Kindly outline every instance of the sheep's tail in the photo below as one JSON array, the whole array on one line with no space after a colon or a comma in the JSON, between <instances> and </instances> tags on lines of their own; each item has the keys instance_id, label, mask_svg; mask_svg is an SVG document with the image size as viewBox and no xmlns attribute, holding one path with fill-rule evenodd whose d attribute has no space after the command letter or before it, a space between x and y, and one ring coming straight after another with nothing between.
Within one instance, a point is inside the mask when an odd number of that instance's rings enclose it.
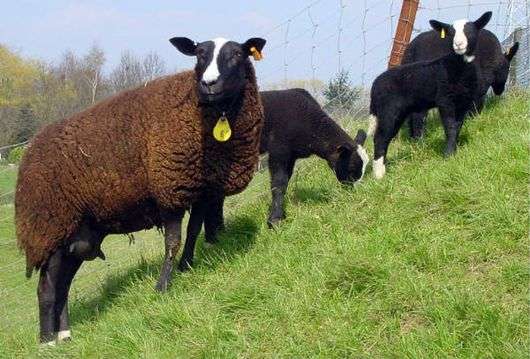
<instances>
[{"instance_id":1,"label":"sheep's tail","mask_svg":"<svg viewBox=\"0 0 530 359\"><path fill-rule=\"evenodd\" d=\"M370 137L373 137L377 127L377 117L371 114L369 117L369 123L367 131L367 135Z\"/></svg>"}]
</instances>

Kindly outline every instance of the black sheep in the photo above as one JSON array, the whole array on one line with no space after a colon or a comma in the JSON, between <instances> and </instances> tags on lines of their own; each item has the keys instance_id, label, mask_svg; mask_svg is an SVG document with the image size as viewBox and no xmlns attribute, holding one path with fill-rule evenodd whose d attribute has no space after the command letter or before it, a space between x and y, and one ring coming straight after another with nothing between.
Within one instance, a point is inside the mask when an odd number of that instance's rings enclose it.
<instances>
[{"instance_id":1,"label":"black sheep","mask_svg":"<svg viewBox=\"0 0 530 359\"><path fill-rule=\"evenodd\" d=\"M305 89L290 89L286 90L259 92L264 109L264 126L261 134L260 153L269 153L268 163L271 179L272 203L268 220L269 227L276 225L285 217L284 208L284 197L296 160L309 157L314 154L325 160L334 171L338 180L343 183L354 183L360 181L364 174L369 158L363 146L367 136L363 130L359 130L354 140L332 119L324 112L316 100ZM223 227L223 209L224 197L213 196L193 204L189 223L185 247L179 267L182 271L192 265L195 242L204 218L206 241L212 243L216 241L216 231Z\"/></svg>"},{"instance_id":2,"label":"black sheep","mask_svg":"<svg viewBox=\"0 0 530 359\"><path fill-rule=\"evenodd\" d=\"M434 20L430 21L431 26L438 32L449 39L453 49L451 53L435 60L419 62L400 66L387 70L376 78L371 89L371 101L370 105L371 121L371 128L369 132L374 134L374 160L373 165L375 178L382 178L385 173L385 159L389 144L399 130L407 116L414 112L425 111L434 107L438 107L444 127L446 138L445 156L450 155L456 151L457 140L465 115L471 110L474 98L479 86L476 68L473 63L479 30L483 28L489 21L491 17L491 12L486 12L477 21L458 20L451 25Z\"/></svg>"},{"instance_id":3,"label":"black sheep","mask_svg":"<svg viewBox=\"0 0 530 359\"><path fill-rule=\"evenodd\" d=\"M519 44L516 41L513 46L504 54L501 45L498 39L493 33L486 29L481 29L478 34L478 38L476 48L474 54L477 58L474 62L478 69L480 83L474 102L474 107L479 111L483 108L484 97L491 86L495 95L502 95L508 78L510 63L517 52ZM419 34L407 47L402 60L402 64L406 64L419 61L433 60L448 54L452 52L450 40L446 35L443 39L438 31L432 30ZM411 137L417 139L423 135L426 112L424 111L410 114L408 123Z\"/></svg>"}]
</instances>

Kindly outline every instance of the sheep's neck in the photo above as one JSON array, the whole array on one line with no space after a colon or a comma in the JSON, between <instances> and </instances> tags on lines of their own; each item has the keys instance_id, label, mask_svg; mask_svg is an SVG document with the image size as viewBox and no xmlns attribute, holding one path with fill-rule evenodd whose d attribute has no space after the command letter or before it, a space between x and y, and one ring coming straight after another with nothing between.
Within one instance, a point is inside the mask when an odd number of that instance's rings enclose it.
<instances>
[{"instance_id":1,"label":"sheep's neck","mask_svg":"<svg viewBox=\"0 0 530 359\"><path fill-rule=\"evenodd\" d=\"M343 144L352 142L351 138L346 134L344 130L329 117L325 117L320 120L314 131L311 150L318 156L324 159L332 162L336 161L337 151L338 147Z\"/></svg>"},{"instance_id":2,"label":"sheep's neck","mask_svg":"<svg viewBox=\"0 0 530 359\"><path fill-rule=\"evenodd\" d=\"M243 101L243 95L237 95L233 97L224 101L218 103L208 104L201 104L202 110L203 118L207 123L208 125L215 124L219 118L223 116L226 117L231 125L235 121L239 113L242 106Z\"/></svg>"}]
</instances>

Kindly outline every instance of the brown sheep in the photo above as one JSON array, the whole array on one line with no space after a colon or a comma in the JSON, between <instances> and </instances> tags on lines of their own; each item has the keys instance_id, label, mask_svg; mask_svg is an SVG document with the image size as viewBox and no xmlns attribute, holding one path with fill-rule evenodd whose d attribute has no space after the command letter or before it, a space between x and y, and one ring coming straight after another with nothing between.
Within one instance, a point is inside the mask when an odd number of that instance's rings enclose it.
<instances>
[{"instance_id":1,"label":"brown sheep","mask_svg":"<svg viewBox=\"0 0 530 359\"><path fill-rule=\"evenodd\" d=\"M127 233L157 226L164 228L166 253L157 289L163 291L169 284L175 256L179 249L181 223L184 211L208 191L218 191L221 196L241 192L250 182L258 162L260 133L263 123L263 112L250 55L258 56L265 43L264 39L252 38L242 44L222 39L197 43L185 38L172 38L171 43L186 55L197 56L196 70L158 79L142 87L121 93L69 118L46 127L32 140L20 165L15 198L15 218L18 243L26 255L28 277L34 269L41 269L38 290L41 342L50 343L70 337L67 302L70 284L83 261L103 256L99 246L106 234ZM231 128L231 137L224 142L214 139L213 128L223 115Z\"/></svg>"}]
</instances>

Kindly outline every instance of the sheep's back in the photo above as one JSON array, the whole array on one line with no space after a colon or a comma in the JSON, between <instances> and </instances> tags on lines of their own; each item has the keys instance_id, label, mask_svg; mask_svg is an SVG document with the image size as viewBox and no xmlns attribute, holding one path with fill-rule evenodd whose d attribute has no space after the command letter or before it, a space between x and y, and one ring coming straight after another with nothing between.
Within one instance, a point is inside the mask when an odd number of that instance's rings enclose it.
<instances>
[{"instance_id":1,"label":"sheep's back","mask_svg":"<svg viewBox=\"0 0 530 359\"><path fill-rule=\"evenodd\" d=\"M121 93L65 120L47 126L35 136L28 148L20 166L15 199L15 216L19 246L26 251L29 263L38 266L44 261L49 253L72 234L82 220L88 220L113 233L112 224L127 221L126 214L149 201L150 196L145 161L148 155L146 134L152 121L164 115L165 108L169 105L163 95L171 82L171 78L164 78L144 87ZM122 223L120 228L132 228Z\"/></svg>"}]
</instances>

